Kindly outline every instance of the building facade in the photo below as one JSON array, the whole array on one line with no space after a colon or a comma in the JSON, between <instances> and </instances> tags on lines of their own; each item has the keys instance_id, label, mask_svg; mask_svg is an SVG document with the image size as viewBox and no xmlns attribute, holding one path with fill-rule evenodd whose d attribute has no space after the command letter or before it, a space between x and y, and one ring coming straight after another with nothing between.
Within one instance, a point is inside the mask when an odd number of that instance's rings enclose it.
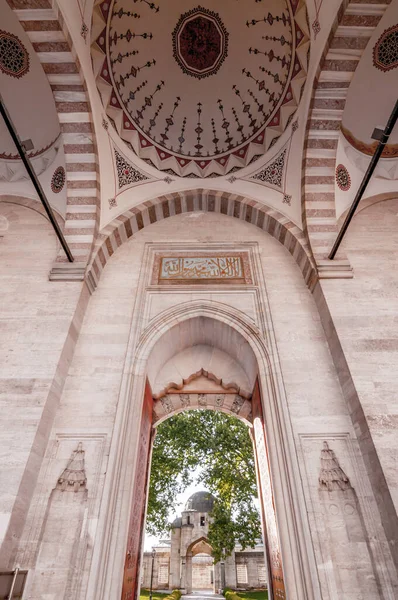
<instances>
[{"instance_id":1,"label":"building facade","mask_svg":"<svg viewBox=\"0 0 398 600\"><path fill-rule=\"evenodd\" d=\"M398 270L398 128L394 125L398 71L397 47L398 0L278 0L256 1L0 0L0 80L2 115L0 122L0 483L0 596L37 600L133 600L139 589L151 447L157 424L182 410L220 410L244 420L251 432L255 454L269 593L272 600L395 600L398 596L398 412L397 408ZM331 251L357 191L365 190L336 255ZM384 150L367 185L369 163L376 150ZM187 536L191 527L183 524L175 535Z\"/></svg>"},{"instance_id":2,"label":"building facade","mask_svg":"<svg viewBox=\"0 0 398 600\"><path fill-rule=\"evenodd\" d=\"M156 548L152 574L152 556L151 552L145 552L141 569L141 586L147 589L151 587L151 576L153 589L180 589L187 593L197 590L212 590L217 592L226 587L233 589L257 589L267 587L267 576L265 550L263 544L258 544L255 548L243 550L238 547L223 561L213 565L212 550L208 540L208 531L214 499L208 492L196 492L188 500L181 516L175 519L171 526L171 534L170 543Z\"/></svg>"}]
</instances>

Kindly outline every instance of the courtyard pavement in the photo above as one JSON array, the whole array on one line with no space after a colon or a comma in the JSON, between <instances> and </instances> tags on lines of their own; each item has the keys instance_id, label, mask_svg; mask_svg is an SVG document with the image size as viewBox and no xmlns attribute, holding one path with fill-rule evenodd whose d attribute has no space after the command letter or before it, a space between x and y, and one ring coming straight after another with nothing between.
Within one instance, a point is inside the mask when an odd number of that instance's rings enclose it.
<instances>
[{"instance_id":1,"label":"courtyard pavement","mask_svg":"<svg viewBox=\"0 0 398 600\"><path fill-rule=\"evenodd\" d=\"M186 595L181 596L181 600L225 600L225 599L222 595L216 594L210 590L196 590Z\"/></svg>"}]
</instances>

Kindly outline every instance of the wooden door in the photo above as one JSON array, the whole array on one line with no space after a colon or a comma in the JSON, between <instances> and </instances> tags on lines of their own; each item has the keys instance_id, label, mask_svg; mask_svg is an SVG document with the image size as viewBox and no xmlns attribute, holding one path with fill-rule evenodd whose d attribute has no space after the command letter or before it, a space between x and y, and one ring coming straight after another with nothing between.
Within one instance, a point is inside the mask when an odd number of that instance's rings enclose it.
<instances>
[{"instance_id":1,"label":"wooden door","mask_svg":"<svg viewBox=\"0 0 398 600\"><path fill-rule=\"evenodd\" d=\"M132 504L126 553L123 581L122 596L122 600L135 600L139 589L139 576L141 552L144 532L145 509L149 470L149 462L151 447L152 423L153 401L150 387L147 380L145 390L141 421L141 426L139 439L137 463L134 484L134 494Z\"/></svg>"},{"instance_id":2,"label":"wooden door","mask_svg":"<svg viewBox=\"0 0 398 600\"><path fill-rule=\"evenodd\" d=\"M282 560L275 511L275 507L265 433L263 412L259 384L257 379L252 398L252 409L254 429L254 442L257 464L261 503L263 512L263 521L265 522L266 534L265 544L267 548L270 576L268 587L271 592L270 600L285 600L286 596L283 572Z\"/></svg>"}]
</instances>

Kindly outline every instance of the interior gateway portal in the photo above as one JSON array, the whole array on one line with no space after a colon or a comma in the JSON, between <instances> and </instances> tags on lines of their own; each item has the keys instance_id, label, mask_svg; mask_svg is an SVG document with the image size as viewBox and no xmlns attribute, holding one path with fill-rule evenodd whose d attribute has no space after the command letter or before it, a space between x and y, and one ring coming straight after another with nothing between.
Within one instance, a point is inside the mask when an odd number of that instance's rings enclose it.
<instances>
[{"instance_id":1,"label":"interior gateway portal","mask_svg":"<svg viewBox=\"0 0 398 600\"><path fill-rule=\"evenodd\" d=\"M267 583L269 600L395 600L398 596L398 444L397 391L398 287L398 100L398 0L136 0L0 0L0 600L150 600L139 590L142 576L147 583L147 557L142 553L151 456L156 428L183 412L204 409L238 418L251 430L264 545L243 551L238 543L225 563L211 564L207 511L185 508L169 536L179 541L156 549L156 592L177 588L182 594L203 585L206 593L221 589L224 578L243 600L255 600L249 582Z\"/></svg>"}]
</instances>

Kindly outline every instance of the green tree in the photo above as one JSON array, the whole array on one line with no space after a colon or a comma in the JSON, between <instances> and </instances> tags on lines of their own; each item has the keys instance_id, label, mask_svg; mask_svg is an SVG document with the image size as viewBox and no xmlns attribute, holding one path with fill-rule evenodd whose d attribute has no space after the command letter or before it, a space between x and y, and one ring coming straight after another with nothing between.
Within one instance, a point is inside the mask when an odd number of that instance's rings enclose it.
<instances>
[{"instance_id":1,"label":"green tree","mask_svg":"<svg viewBox=\"0 0 398 600\"><path fill-rule=\"evenodd\" d=\"M193 470L201 469L195 480L216 497L208 538L213 550L213 555L216 562L224 556L231 554L236 543L244 547L254 547L256 541L261 535L259 515L254 503L257 491L253 450L248 428L243 422L236 418L217 411L197 410L184 412L170 418L158 426L153 450L147 520L147 530L150 534L160 536L165 534L169 529L168 517L170 509L176 508L178 494L184 491L194 480Z\"/></svg>"}]
</instances>

